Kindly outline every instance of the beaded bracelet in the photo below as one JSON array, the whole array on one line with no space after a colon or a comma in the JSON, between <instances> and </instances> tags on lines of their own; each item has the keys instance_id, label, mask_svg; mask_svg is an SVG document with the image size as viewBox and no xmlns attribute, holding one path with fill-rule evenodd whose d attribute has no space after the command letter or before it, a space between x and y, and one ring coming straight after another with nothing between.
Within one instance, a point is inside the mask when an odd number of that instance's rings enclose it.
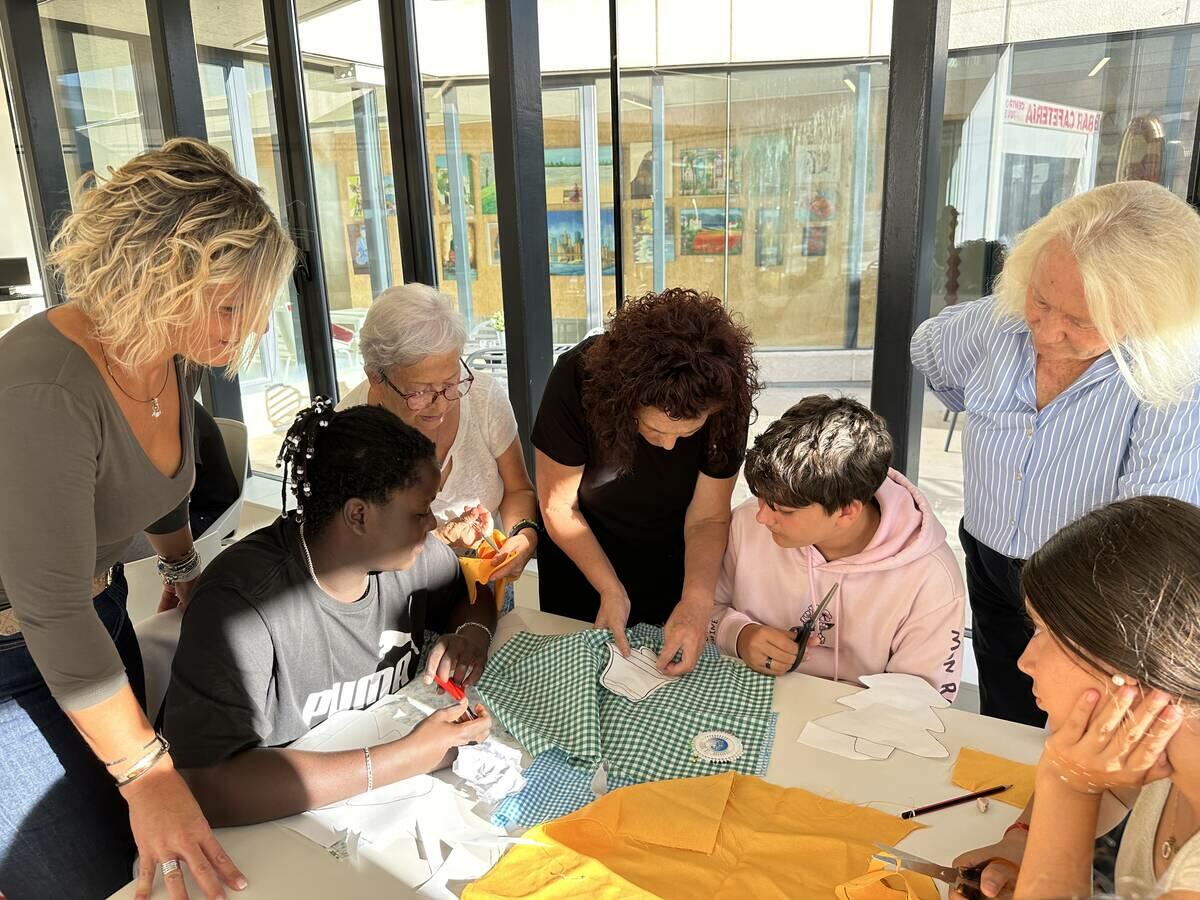
<instances>
[{"instance_id":1,"label":"beaded bracelet","mask_svg":"<svg viewBox=\"0 0 1200 900\"><path fill-rule=\"evenodd\" d=\"M200 558L194 546L182 559L171 561L159 555L157 566L158 571L165 583L171 584L190 581L198 577L200 573Z\"/></svg>"}]
</instances>

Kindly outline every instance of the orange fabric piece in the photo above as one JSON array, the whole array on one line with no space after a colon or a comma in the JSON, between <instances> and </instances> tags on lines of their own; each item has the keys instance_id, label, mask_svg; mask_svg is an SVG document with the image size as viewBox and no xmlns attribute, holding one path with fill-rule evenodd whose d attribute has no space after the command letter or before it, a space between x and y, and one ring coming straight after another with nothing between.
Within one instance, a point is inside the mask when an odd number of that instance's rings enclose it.
<instances>
[{"instance_id":1,"label":"orange fabric piece","mask_svg":"<svg viewBox=\"0 0 1200 900\"><path fill-rule=\"evenodd\" d=\"M939 891L932 879L927 876L905 871L896 871L873 859L868 873L837 887L834 895L837 900L940 900Z\"/></svg>"},{"instance_id":2,"label":"orange fabric piece","mask_svg":"<svg viewBox=\"0 0 1200 900\"><path fill-rule=\"evenodd\" d=\"M876 841L894 845L921 825L868 809L822 798L802 790L777 787L758 778L731 772L713 776L654 782L617 789L572 814L532 829L524 836L540 845L515 845L485 877L467 887L462 896L474 900L509 898L640 898L647 897L764 898L831 897L838 886L865 874Z\"/></svg>"},{"instance_id":3,"label":"orange fabric piece","mask_svg":"<svg viewBox=\"0 0 1200 900\"><path fill-rule=\"evenodd\" d=\"M1033 795L1036 767L989 754L972 748L964 747L960 751L951 777L954 784L969 791L981 790L998 785L1011 784L1014 788L991 797L1023 810Z\"/></svg>"},{"instance_id":4,"label":"orange fabric piece","mask_svg":"<svg viewBox=\"0 0 1200 900\"><path fill-rule=\"evenodd\" d=\"M484 540L475 547L476 557L458 557L459 563L467 583L470 604L475 604L477 585L487 584L492 573L506 563L510 559L510 554L499 554ZM503 604L505 587L515 579L506 576L493 584L493 591L498 610ZM494 530L491 538L502 550L506 537L502 532Z\"/></svg>"}]
</instances>

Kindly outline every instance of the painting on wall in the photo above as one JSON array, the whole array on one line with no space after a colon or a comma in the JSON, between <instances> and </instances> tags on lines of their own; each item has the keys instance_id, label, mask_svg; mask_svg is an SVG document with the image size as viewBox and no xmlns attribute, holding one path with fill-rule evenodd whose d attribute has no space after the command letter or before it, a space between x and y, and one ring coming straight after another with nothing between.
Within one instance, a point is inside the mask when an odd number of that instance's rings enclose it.
<instances>
[{"instance_id":1,"label":"painting on wall","mask_svg":"<svg viewBox=\"0 0 1200 900\"><path fill-rule=\"evenodd\" d=\"M353 273L359 275L370 275L370 265L365 226L364 222L348 223L346 227Z\"/></svg>"},{"instance_id":2,"label":"painting on wall","mask_svg":"<svg viewBox=\"0 0 1200 900\"><path fill-rule=\"evenodd\" d=\"M487 222L488 242L488 262L492 265L499 265L500 259L499 231L497 222Z\"/></svg>"},{"instance_id":3,"label":"painting on wall","mask_svg":"<svg viewBox=\"0 0 1200 900\"><path fill-rule=\"evenodd\" d=\"M747 164L751 193L768 196L779 196L784 190L790 156L787 141L782 135L767 135L753 137Z\"/></svg>"},{"instance_id":4,"label":"painting on wall","mask_svg":"<svg viewBox=\"0 0 1200 900\"><path fill-rule=\"evenodd\" d=\"M600 221L601 243L600 251L601 261L601 275L615 275L616 267L615 228L614 214L612 207L608 207L600 209Z\"/></svg>"},{"instance_id":5,"label":"painting on wall","mask_svg":"<svg viewBox=\"0 0 1200 900\"><path fill-rule=\"evenodd\" d=\"M546 183L547 203L552 205L582 203L583 199L583 181L582 154L580 148L545 148L544 153L544 163ZM598 178L602 193L605 186L611 186L612 176L612 155L611 146L605 145L598 148L599 173Z\"/></svg>"},{"instance_id":6,"label":"painting on wall","mask_svg":"<svg viewBox=\"0 0 1200 900\"><path fill-rule=\"evenodd\" d=\"M801 145L796 148L794 176L795 221L799 223L824 223L834 221L838 211L838 195L841 173L841 142L833 142L828 144L810 145Z\"/></svg>"},{"instance_id":7,"label":"painting on wall","mask_svg":"<svg viewBox=\"0 0 1200 900\"><path fill-rule=\"evenodd\" d=\"M458 274L459 254L452 224L446 221L440 225L441 237L440 250L442 273L443 280L455 280ZM471 278L477 278L475 229L469 222L467 229L468 242L468 270Z\"/></svg>"},{"instance_id":8,"label":"painting on wall","mask_svg":"<svg viewBox=\"0 0 1200 900\"><path fill-rule=\"evenodd\" d=\"M633 173L630 183L630 199L653 199L653 144L634 142L629 145L629 155L624 172ZM668 198L672 197L673 167L673 142L663 142L663 197Z\"/></svg>"},{"instance_id":9,"label":"painting on wall","mask_svg":"<svg viewBox=\"0 0 1200 900\"><path fill-rule=\"evenodd\" d=\"M741 208L728 209L728 231L726 227L726 216L724 207L710 208L685 208L680 211L680 255L721 255L727 251L731 255L741 255L743 242L743 214Z\"/></svg>"},{"instance_id":10,"label":"painting on wall","mask_svg":"<svg viewBox=\"0 0 1200 900\"><path fill-rule=\"evenodd\" d=\"M434 175L435 193L438 205L439 211L449 211L450 187L449 173L447 164L448 160L445 155L437 155L435 159ZM460 154L460 164L462 175L462 197L465 209L467 215L474 215L474 186L472 174L471 157L466 154Z\"/></svg>"},{"instance_id":11,"label":"painting on wall","mask_svg":"<svg viewBox=\"0 0 1200 900\"><path fill-rule=\"evenodd\" d=\"M722 149L705 148L680 150L679 193L685 196L702 196L725 195L727 187L730 194L741 193L741 174L742 158L740 148L731 148L727 164L726 151Z\"/></svg>"},{"instance_id":12,"label":"painting on wall","mask_svg":"<svg viewBox=\"0 0 1200 900\"><path fill-rule=\"evenodd\" d=\"M784 248L783 219L777 207L762 207L757 210L755 231L756 249L755 257L756 265L761 268L781 266L784 260Z\"/></svg>"},{"instance_id":13,"label":"painting on wall","mask_svg":"<svg viewBox=\"0 0 1200 900\"><path fill-rule=\"evenodd\" d=\"M347 185L349 201L349 213L351 219L364 219L364 208L360 177L356 175L347 176ZM396 215L396 200L394 178L390 175L384 175L383 180L383 197L385 215Z\"/></svg>"},{"instance_id":14,"label":"painting on wall","mask_svg":"<svg viewBox=\"0 0 1200 900\"><path fill-rule=\"evenodd\" d=\"M583 214L581 210L558 211L552 210L547 213L547 233L549 256L549 275L584 275Z\"/></svg>"},{"instance_id":15,"label":"painting on wall","mask_svg":"<svg viewBox=\"0 0 1200 900\"><path fill-rule=\"evenodd\" d=\"M653 227L653 208L648 207L632 209L632 238L634 262L640 264L653 263L654 232ZM674 210L670 207L665 207L665 219L663 232L664 248L664 262L672 262L675 257L674 224Z\"/></svg>"},{"instance_id":16,"label":"painting on wall","mask_svg":"<svg viewBox=\"0 0 1200 900\"><path fill-rule=\"evenodd\" d=\"M824 225L808 225L803 228L802 252L805 257L823 257L827 254L828 232L828 227Z\"/></svg>"},{"instance_id":17,"label":"painting on wall","mask_svg":"<svg viewBox=\"0 0 1200 900\"><path fill-rule=\"evenodd\" d=\"M494 154L489 152L480 153L480 198L481 208L484 215L497 215L496 199Z\"/></svg>"},{"instance_id":18,"label":"painting on wall","mask_svg":"<svg viewBox=\"0 0 1200 900\"><path fill-rule=\"evenodd\" d=\"M550 275L567 276L582 276L585 272L585 248L583 210L552 210L547 212L547 233ZM601 208L600 213L600 253L601 271L603 275L615 275L615 228L612 208Z\"/></svg>"}]
</instances>

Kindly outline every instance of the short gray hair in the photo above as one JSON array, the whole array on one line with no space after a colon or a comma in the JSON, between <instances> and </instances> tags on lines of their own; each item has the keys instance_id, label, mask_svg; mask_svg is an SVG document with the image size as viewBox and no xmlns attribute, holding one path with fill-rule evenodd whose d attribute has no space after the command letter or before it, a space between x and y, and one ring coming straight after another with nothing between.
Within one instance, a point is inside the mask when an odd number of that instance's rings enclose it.
<instances>
[{"instance_id":1,"label":"short gray hair","mask_svg":"<svg viewBox=\"0 0 1200 900\"><path fill-rule=\"evenodd\" d=\"M461 354L466 338L464 319L448 296L424 284L412 283L384 290L374 301L359 332L359 344L366 372L385 372L393 366L407 367L416 364L430 355L455 351Z\"/></svg>"}]
</instances>

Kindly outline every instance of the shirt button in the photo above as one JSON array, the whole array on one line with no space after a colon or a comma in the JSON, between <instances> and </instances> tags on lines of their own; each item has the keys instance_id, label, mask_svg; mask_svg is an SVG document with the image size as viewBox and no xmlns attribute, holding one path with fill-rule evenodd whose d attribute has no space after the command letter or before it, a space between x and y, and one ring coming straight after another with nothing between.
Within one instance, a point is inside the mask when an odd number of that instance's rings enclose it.
<instances>
[{"instance_id":1,"label":"shirt button","mask_svg":"<svg viewBox=\"0 0 1200 900\"><path fill-rule=\"evenodd\" d=\"M1026 436L1032 438L1034 434L1034 432L1033 428L1027 428L1026 431Z\"/></svg>"},{"instance_id":2,"label":"shirt button","mask_svg":"<svg viewBox=\"0 0 1200 900\"><path fill-rule=\"evenodd\" d=\"M1010 527L1015 527L1015 520L1014 518L1010 518L1009 523Z\"/></svg>"},{"instance_id":3,"label":"shirt button","mask_svg":"<svg viewBox=\"0 0 1200 900\"><path fill-rule=\"evenodd\" d=\"M1015 475L1015 479L1018 481L1022 481L1022 473L1018 471Z\"/></svg>"}]
</instances>

